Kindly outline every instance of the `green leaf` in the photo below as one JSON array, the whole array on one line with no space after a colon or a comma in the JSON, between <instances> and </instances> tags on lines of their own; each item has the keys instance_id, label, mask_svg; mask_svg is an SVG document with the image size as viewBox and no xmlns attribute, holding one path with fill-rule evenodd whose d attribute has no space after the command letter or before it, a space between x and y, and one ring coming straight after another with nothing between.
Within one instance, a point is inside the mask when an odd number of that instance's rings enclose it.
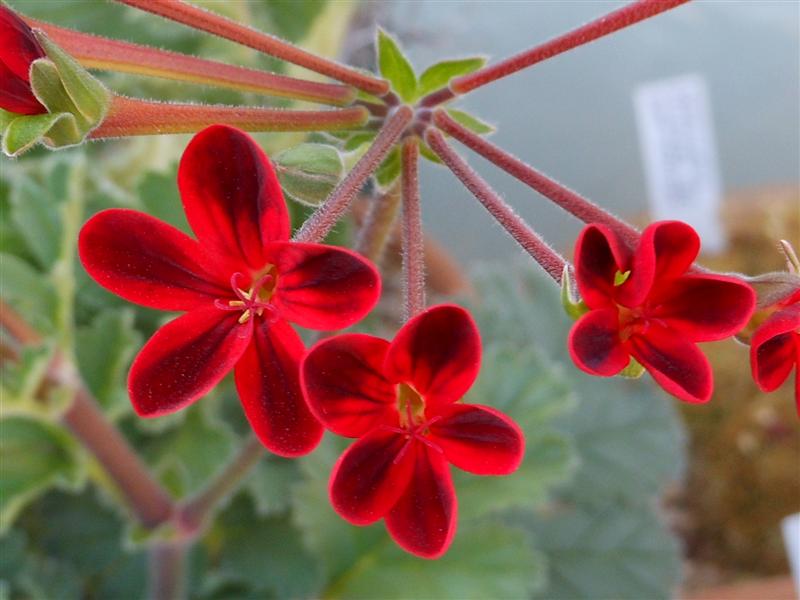
<instances>
[{"instance_id":1,"label":"green leaf","mask_svg":"<svg viewBox=\"0 0 800 600\"><path fill-rule=\"evenodd\" d=\"M419 83L417 96L421 97L445 87L453 78L470 73L482 67L486 62L486 57L472 57L467 58L442 61L431 66L423 72L419 79Z\"/></svg>"},{"instance_id":2,"label":"green leaf","mask_svg":"<svg viewBox=\"0 0 800 600\"><path fill-rule=\"evenodd\" d=\"M464 111L450 108L446 110L448 115L460 124L476 134L483 135L491 134L495 131L495 127Z\"/></svg>"},{"instance_id":3,"label":"green leaf","mask_svg":"<svg viewBox=\"0 0 800 600\"><path fill-rule=\"evenodd\" d=\"M278 176L285 193L296 201L312 206L320 204L333 190L339 182L344 173L344 166L342 158L337 149L329 145L313 143L306 143L287 150L276 156L274 160Z\"/></svg>"},{"instance_id":4,"label":"green leaf","mask_svg":"<svg viewBox=\"0 0 800 600\"><path fill-rule=\"evenodd\" d=\"M56 310L55 291L51 283L40 273L24 261L13 255L0 252L0 265L2 265L2 286L0 286L0 296L25 318L33 328L42 333L53 331Z\"/></svg>"},{"instance_id":5,"label":"green leaf","mask_svg":"<svg viewBox=\"0 0 800 600\"><path fill-rule=\"evenodd\" d=\"M191 234L176 183L177 175L176 167L172 167L165 173L148 172L143 177L135 192L147 213L174 226L187 234Z\"/></svg>"},{"instance_id":6,"label":"green leaf","mask_svg":"<svg viewBox=\"0 0 800 600\"><path fill-rule=\"evenodd\" d=\"M381 75L392 84L392 88L405 102L412 102L416 97L417 83L415 71L395 40L382 29L379 28L377 45L378 53L378 64Z\"/></svg>"},{"instance_id":7,"label":"green leaf","mask_svg":"<svg viewBox=\"0 0 800 600\"><path fill-rule=\"evenodd\" d=\"M364 133L358 133L351 136L345 143L342 149L347 152L352 152L358 150L362 146L372 141L375 137L375 133L369 132Z\"/></svg>"},{"instance_id":8,"label":"green leaf","mask_svg":"<svg viewBox=\"0 0 800 600\"><path fill-rule=\"evenodd\" d=\"M97 315L91 324L78 330L76 337L76 357L81 376L94 396L104 408L107 415L113 417L121 412L127 412L130 406L124 384L128 366L134 352L141 345L141 336L134 328L134 312L130 309L115 311L109 310Z\"/></svg>"},{"instance_id":9,"label":"green leaf","mask_svg":"<svg viewBox=\"0 0 800 600\"><path fill-rule=\"evenodd\" d=\"M15 416L44 417L48 415L53 407L41 398L37 398L37 394L42 386L49 367L53 359L53 344L47 344L37 347L26 347L22 349L19 361L10 364L4 368L3 377L3 388L2 417Z\"/></svg>"},{"instance_id":10,"label":"green leaf","mask_svg":"<svg viewBox=\"0 0 800 600\"><path fill-rule=\"evenodd\" d=\"M244 487L252 496L256 512L262 517L284 512L290 507L292 486L300 477L299 469L296 461L268 454L256 466L246 482Z\"/></svg>"},{"instance_id":11,"label":"green leaf","mask_svg":"<svg viewBox=\"0 0 800 600\"><path fill-rule=\"evenodd\" d=\"M433 150L431 150L427 144L423 142L420 142L419 147L420 154L425 158L431 162L438 164L444 164L443 162Z\"/></svg>"},{"instance_id":12,"label":"green leaf","mask_svg":"<svg viewBox=\"0 0 800 600\"><path fill-rule=\"evenodd\" d=\"M31 177L24 177L15 182L10 193L11 218L21 235L27 248L35 259L39 267L45 271L49 270L59 255L59 247L62 236L61 225L57 208L59 201L51 194L49 189L38 184Z\"/></svg>"},{"instance_id":13,"label":"green leaf","mask_svg":"<svg viewBox=\"0 0 800 600\"><path fill-rule=\"evenodd\" d=\"M375 178L380 186L387 189L392 184L399 178L402 168L402 164L401 151L399 147L394 147L375 172Z\"/></svg>"},{"instance_id":14,"label":"green leaf","mask_svg":"<svg viewBox=\"0 0 800 600\"><path fill-rule=\"evenodd\" d=\"M22 417L10 417L0 420L0 464L4 465L0 473L0 531L7 529L22 507L51 486L58 484L78 485L82 478L82 471L77 446L70 436L56 426L46 422Z\"/></svg>"},{"instance_id":15,"label":"green leaf","mask_svg":"<svg viewBox=\"0 0 800 600\"><path fill-rule=\"evenodd\" d=\"M9 123L3 130L2 151L8 156L14 157L26 151L40 141L52 130L57 130L69 132L64 137L74 139L78 134L77 126L74 122L74 118L69 112L19 116Z\"/></svg>"},{"instance_id":16,"label":"green leaf","mask_svg":"<svg viewBox=\"0 0 800 600\"><path fill-rule=\"evenodd\" d=\"M329 0L269 0L271 1L262 3L267 12L274 27L276 35L293 42L299 42L307 35L315 21L320 16Z\"/></svg>"},{"instance_id":17,"label":"green leaf","mask_svg":"<svg viewBox=\"0 0 800 600\"><path fill-rule=\"evenodd\" d=\"M324 595L329 598L370 599L379 595L382 599L428 598L460 600L494 598L526 598L543 583L543 561L527 544L525 534L496 523L485 523L478 526L462 527L446 556L433 561L417 558L403 551L388 539L363 556L351 569L335 580Z\"/></svg>"}]
</instances>

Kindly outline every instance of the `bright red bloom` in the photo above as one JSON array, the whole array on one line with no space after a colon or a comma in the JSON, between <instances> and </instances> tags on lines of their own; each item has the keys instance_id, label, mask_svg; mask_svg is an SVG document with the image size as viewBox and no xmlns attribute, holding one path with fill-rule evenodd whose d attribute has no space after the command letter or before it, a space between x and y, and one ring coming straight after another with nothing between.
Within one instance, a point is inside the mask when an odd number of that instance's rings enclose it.
<instances>
[{"instance_id":1,"label":"bright red bloom","mask_svg":"<svg viewBox=\"0 0 800 600\"><path fill-rule=\"evenodd\" d=\"M795 399L798 415L800 417L800 295L796 294L758 327L751 339L750 356L753 376L759 388L766 392L774 391L787 379L793 370L795 370Z\"/></svg>"},{"instance_id":2,"label":"bright red bloom","mask_svg":"<svg viewBox=\"0 0 800 600\"><path fill-rule=\"evenodd\" d=\"M30 27L4 4L0 3L0 108L16 114L31 115L44 113L48 110L39 102L32 92L30 82L30 68L33 61L46 56L43 50L35 38Z\"/></svg>"},{"instance_id":3,"label":"bright red bloom","mask_svg":"<svg viewBox=\"0 0 800 600\"><path fill-rule=\"evenodd\" d=\"M387 529L396 542L407 551L425 558L437 558L446 551L455 533L457 504L448 464L479 475L500 475L512 473L519 465L524 452L524 436L516 424L503 414L487 406L456 403L470 388L479 372L481 347L478 331L468 312L456 305L442 305L427 310L408 322L391 343L376 337L359 334L347 334L324 340L311 349L301 365L302 388L313 412L327 428L340 435L360 438L341 456L332 472L329 489L333 507L344 519L361 526L385 518Z\"/></svg>"},{"instance_id":4,"label":"bright red bloom","mask_svg":"<svg viewBox=\"0 0 800 600\"><path fill-rule=\"evenodd\" d=\"M675 221L662 221L645 228L635 250L629 249L612 230L602 225L592 224L583 229L577 241L575 252L575 273L581 297L590 310L575 323L569 335L569 351L576 365L587 373L603 376L615 376L628 365L631 357L635 358L665 390L684 401L697 403L709 401L713 390L713 376L707 359L695 343L724 339L737 333L747 322L755 307L756 295L749 285L734 277L689 271L700 249L700 239L690 225Z\"/></svg>"},{"instance_id":5,"label":"bright red bloom","mask_svg":"<svg viewBox=\"0 0 800 600\"><path fill-rule=\"evenodd\" d=\"M159 329L143 348L132 365L128 383L131 400L139 415L150 417L180 410L209 391L233 368L236 385L247 419L266 447L279 455L296 456L312 451L321 438L322 428L307 408L299 387L299 362L306 348L288 321L313 329L339 329L357 322L376 304L380 291L380 277L371 263L351 251L331 246L290 241L290 221L281 189L268 158L249 136L229 126L212 126L197 134L186 149L179 166L178 183L186 215L198 241L154 218L133 210L111 209L98 213L85 224L79 238L79 253L86 270L100 285L130 301L157 309L188 312Z\"/></svg>"}]
</instances>

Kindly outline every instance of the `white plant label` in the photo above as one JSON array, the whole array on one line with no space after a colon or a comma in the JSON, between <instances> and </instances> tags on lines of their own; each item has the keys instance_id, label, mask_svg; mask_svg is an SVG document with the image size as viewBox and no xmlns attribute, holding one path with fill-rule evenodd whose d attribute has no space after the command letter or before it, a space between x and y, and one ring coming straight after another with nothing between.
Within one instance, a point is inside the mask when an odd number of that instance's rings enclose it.
<instances>
[{"instance_id":1,"label":"white plant label","mask_svg":"<svg viewBox=\"0 0 800 600\"><path fill-rule=\"evenodd\" d=\"M644 84L637 88L634 95L635 111L648 188L651 213L654 220L675 219L687 222L697 230L702 240L704 252L720 252L726 245L725 235L720 222L721 185L708 90L705 80L700 75L686 75Z\"/></svg>"}]
</instances>

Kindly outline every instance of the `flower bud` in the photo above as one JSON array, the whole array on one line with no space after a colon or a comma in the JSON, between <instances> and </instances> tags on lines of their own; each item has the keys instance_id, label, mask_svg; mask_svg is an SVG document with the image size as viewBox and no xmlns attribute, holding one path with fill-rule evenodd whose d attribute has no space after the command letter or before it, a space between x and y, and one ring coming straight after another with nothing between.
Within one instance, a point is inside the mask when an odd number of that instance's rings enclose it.
<instances>
[{"instance_id":1,"label":"flower bud","mask_svg":"<svg viewBox=\"0 0 800 600\"><path fill-rule=\"evenodd\" d=\"M35 60L45 57L45 53L33 34L29 26L5 5L0 4L0 108L15 114L32 115L46 113L47 109L41 104L32 91L30 81L30 66Z\"/></svg>"}]
</instances>

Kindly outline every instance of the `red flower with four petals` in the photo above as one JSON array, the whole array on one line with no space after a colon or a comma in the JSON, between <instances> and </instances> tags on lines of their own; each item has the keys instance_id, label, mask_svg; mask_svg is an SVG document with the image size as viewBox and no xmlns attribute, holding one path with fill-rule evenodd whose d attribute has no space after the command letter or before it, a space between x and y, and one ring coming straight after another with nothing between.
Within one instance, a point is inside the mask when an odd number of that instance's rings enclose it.
<instances>
[{"instance_id":1,"label":"red flower with four petals","mask_svg":"<svg viewBox=\"0 0 800 600\"><path fill-rule=\"evenodd\" d=\"M765 392L771 392L777 389L795 369L795 402L800 417L800 294L795 294L780 306L754 333L751 339L750 355L753 377L760 389Z\"/></svg>"},{"instance_id":2,"label":"red flower with four petals","mask_svg":"<svg viewBox=\"0 0 800 600\"><path fill-rule=\"evenodd\" d=\"M216 125L199 132L189 144L179 166L178 183L186 215L197 241L153 217L132 210L112 209L98 213L85 224L79 238L79 253L86 270L100 285L134 303L158 309L188 312L159 329L137 356L130 371L128 384L131 401L139 415L153 417L181 409L211 390L231 369L235 369L235 382L247 419L268 450L284 456L297 456L311 451L321 439L322 428L304 402L299 385L299 363L306 349L290 322L313 329L337 329L353 324L367 314L380 296L380 277L370 262L351 251L331 246L290 241L290 221L281 189L268 158L250 137L235 128Z\"/></svg>"},{"instance_id":3,"label":"red flower with four petals","mask_svg":"<svg viewBox=\"0 0 800 600\"><path fill-rule=\"evenodd\" d=\"M516 424L503 414L487 406L457 403L473 384L480 367L481 344L477 328L468 313L458 306L441 304L411 319L397 334L393 342L362 334L347 334L321 341L309 351L301 366L302 387L311 410L328 429L342 436L360 438L339 458L330 478L330 495L334 509L351 524L366 525L384 517L388 531L402 548L423 558L439 558L448 548L456 529L457 503L448 464L479 475L504 475L515 471L524 455L524 436Z\"/></svg>"},{"instance_id":4,"label":"red flower with four petals","mask_svg":"<svg viewBox=\"0 0 800 600\"><path fill-rule=\"evenodd\" d=\"M568 342L571 357L579 368L591 374L603 376L615 376L628 365L631 357L638 361L664 389L683 401L699 403L709 401L713 390L713 376L707 359L695 343L724 339L735 334L745 326L755 307L756 297L751 287L738 278L689 270L700 249L700 239L689 225L674 220L652 223L643 232L635 251L628 248L610 228L597 224L588 225L580 234L575 248L575 273L580 294L589 311L572 326Z\"/></svg>"},{"instance_id":5,"label":"red flower with four petals","mask_svg":"<svg viewBox=\"0 0 800 600\"><path fill-rule=\"evenodd\" d=\"M4 4L0 3L0 108L16 114L31 115L46 113L46 109L33 94L30 83L30 66L36 60L46 56L33 34L29 26Z\"/></svg>"}]
</instances>

